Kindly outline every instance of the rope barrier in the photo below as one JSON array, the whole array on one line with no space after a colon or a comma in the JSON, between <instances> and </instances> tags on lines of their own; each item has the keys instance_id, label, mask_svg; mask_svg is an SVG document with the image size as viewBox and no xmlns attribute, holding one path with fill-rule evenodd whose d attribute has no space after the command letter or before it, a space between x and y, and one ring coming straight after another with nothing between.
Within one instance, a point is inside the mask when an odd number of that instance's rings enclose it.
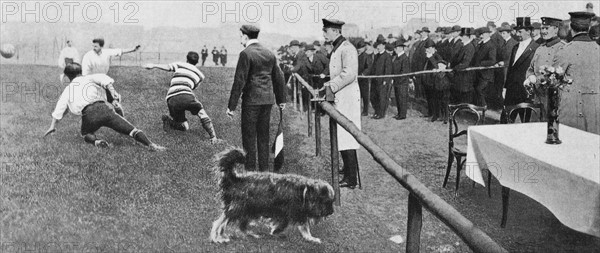
<instances>
[{"instance_id":1,"label":"rope barrier","mask_svg":"<svg viewBox=\"0 0 600 253\"><path fill-rule=\"evenodd\" d=\"M385 78L391 78L402 77L419 75L426 74L430 74L442 72L452 72L475 71L482 70L495 69L504 68L507 66L492 66L488 67L473 67L457 70L452 69L436 70L431 70L419 71L401 74L389 75L378 75L362 76L362 75L357 77L358 79L362 79ZM310 75L313 77L320 77L320 75ZM329 78L329 75L324 76Z\"/></svg>"}]
</instances>

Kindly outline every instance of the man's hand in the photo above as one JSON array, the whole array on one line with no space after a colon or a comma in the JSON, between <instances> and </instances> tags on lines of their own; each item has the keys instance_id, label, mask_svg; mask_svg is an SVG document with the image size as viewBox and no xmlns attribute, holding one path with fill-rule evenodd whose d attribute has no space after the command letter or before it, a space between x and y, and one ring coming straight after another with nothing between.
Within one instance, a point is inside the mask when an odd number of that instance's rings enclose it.
<instances>
[{"instance_id":1,"label":"man's hand","mask_svg":"<svg viewBox=\"0 0 600 253\"><path fill-rule=\"evenodd\" d=\"M504 88L503 87L502 96L504 99L506 96L506 90L508 89Z\"/></svg>"},{"instance_id":2,"label":"man's hand","mask_svg":"<svg viewBox=\"0 0 600 253\"><path fill-rule=\"evenodd\" d=\"M154 68L154 64L148 63L150 64L146 64L145 63L144 68L149 69L150 69Z\"/></svg>"},{"instance_id":3,"label":"man's hand","mask_svg":"<svg viewBox=\"0 0 600 253\"><path fill-rule=\"evenodd\" d=\"M228 109L227 109L226 113L227 117L231 119L232 120L233 120L234 112Z\"/></svg>"},{"instance_id":4,"label":"man's hand","mask_svg":"<svg viewBox=\"0 0 600 253\"><path fill-rule=\"evenodd\" d=\"M134 49L134 52L139 50L141 47L141 45L137 45Z\"/></svg>"},{"instance_id":5,"label":"man's hand","mask_svg":"<svg viewBox=\"0 0 600 253\"><path fill-rule=\"evenodd\" d=\"M279 108L282 110L284 110L286 106L286 104L285 103L281 103L280 105L279 103Z\"/></svg>"},{"instance_id":6,"label":"man's hand","mask_svg":"<svg viewBox=\"0 0 600 253\"><path fill-rule=\"evenodd\" d=\"M43 136L44 139L46 136L47 136L52 134L56 132L56 128L52 127L50 127L45 133Z\"/></svg>"},{"instance_id":7,"label":"man's hand","mask_svg":"<svg viewBox=\"0 0 600 253\"><path fill-rule=\"evenodd\" d=\"M326 77L325 74L321 74L318 76L322 79L324 79Z\"/></svg>"}]
</instances>

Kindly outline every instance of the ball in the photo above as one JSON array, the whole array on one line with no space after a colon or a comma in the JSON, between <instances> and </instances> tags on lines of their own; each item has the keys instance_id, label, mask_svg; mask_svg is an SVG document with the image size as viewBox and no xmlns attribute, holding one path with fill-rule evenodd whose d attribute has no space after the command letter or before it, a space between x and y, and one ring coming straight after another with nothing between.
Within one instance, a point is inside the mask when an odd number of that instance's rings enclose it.
<instances>
[{"instance_id":1,"label":"ball","mask_svg":"<svg viewBox=\"0 0 600 253\"><path fill-rule=\"evenodd\" d=\"M3 57L8 59L9 58L13 57L15 53L15 47L11 44L3 44L0 48L0 53L2 56Z\"/></svg>"}]
</instances>

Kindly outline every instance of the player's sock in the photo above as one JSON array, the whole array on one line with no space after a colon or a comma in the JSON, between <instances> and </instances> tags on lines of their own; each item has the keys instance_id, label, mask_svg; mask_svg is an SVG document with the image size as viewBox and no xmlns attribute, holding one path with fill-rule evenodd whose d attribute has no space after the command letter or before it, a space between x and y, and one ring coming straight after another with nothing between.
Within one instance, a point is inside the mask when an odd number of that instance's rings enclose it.
<instances>
[{"instance_id":1,"label":"player's sock","mask_svg":"<svg viewBox=\"0 0 600 253\"><path fill-rule=\"evenodd\" d=\"M142 131L136 128L135 129L131 131L129 135L135 139L137 141L147 146L148 146L152 143Z\"/></svg>"},{"instance_id":2,"label":"player's sock","mask_svg":"<svg viewBox=\"0 0 600 253\"><path fill-rule=\"evenodd\" d=\"M212 121L210 117L206 117L204 118L200 118L201 122L203 127L209 135L211 139L216 137L216 133L213 126Z\"/></svg>"}]
</instances>

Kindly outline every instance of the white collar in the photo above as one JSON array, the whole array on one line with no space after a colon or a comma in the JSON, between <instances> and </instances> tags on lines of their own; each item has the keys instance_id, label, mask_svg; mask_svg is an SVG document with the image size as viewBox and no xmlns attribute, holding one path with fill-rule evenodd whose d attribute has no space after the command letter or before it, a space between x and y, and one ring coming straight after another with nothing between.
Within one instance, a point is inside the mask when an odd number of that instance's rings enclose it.
<instances>
[{"instance_id":1,"label":"white collar","mask_svg":"<svg viewBox=\"0 0 600 253\"><path fill-rule=\"evenodd\" d=\"M463 46L465 46L469 44L470 42L471 44L472 39L470 39L467 41L463 41L461 37L461 40L463 44Z\"/></svg>"},{"instance_id":2,"label":"white collar","mask_svg":"<svg viewBox=\"0 0 600 253\"><path fill-rule=\"evenodd\" d=\"M492 37L485 39L481 41L482 44L487 43L491 38Z\"/></svg>"},{"instance_id":3,"label":"white collar","mask_svg":"<svg viewBox=\"0 0 600 253\"><path fill-rule=\"evenodd\" d=\"M405 54L405 51L403 51L403 52L397 55L399 57Z\"/></svg>"},{"instance_id":4,"label":"white collar","mask_svg":"<svg viewBox=\"0 0 600 253\"><path fill-rule=\"evenodd\" d=\"M245 47L247 47L251 45L252 44L254 44L260 42L256 39L251 39L246 42Z\"/></svg>"},{"instance_id":5,"label":"white collar","mask_svg":"<svg viewBox=\"0 0 600 253\"><path fill-rule=\"evenodd\" d=\"M524 45L528 45L532 40L531 36L530 38L527 39L520 42L519 43L519 44Z\"/></svg>"}]
</instances>

